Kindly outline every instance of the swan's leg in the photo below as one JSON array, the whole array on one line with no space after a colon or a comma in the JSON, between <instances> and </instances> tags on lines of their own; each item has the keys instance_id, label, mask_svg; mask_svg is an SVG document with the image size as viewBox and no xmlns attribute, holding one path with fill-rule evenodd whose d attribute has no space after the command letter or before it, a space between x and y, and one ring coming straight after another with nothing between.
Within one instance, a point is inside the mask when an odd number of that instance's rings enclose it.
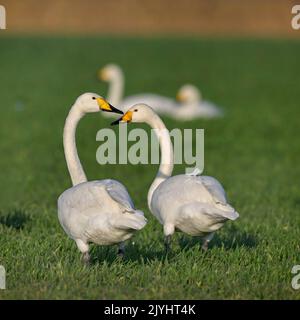
<instances>
[{"instance_id":1,"label":"swan's leg","mask_svg":"<svg viewBox=\"0 0 300 320\"><path fill-rule=\"evenodd\" d=\"M125 252L125 243L123 242L122 241L119 245L118 251L117 255L119 256L117 257L124 258Z\"/></svg>"},{"instance_id":2,"label":"swan's leg","mask_svg":"<svg viewBox=\"0 0 300 320\"><path fill-rule=\"evenodd\" d=\"M88 266L89 264L90 266L90 257L89 252L86 252L82 254L82 260L84 263L84 264Z\"/></svg>"},{"instance_id":3,"label":"swan's leg","mask_svg":"<svg viewBox=\"0 0 300 320\"><path fill-rule=\"evenodd\" d=\"M207 235L207 236L203 238L203 243L201 248L205 251L209 250L208 249L209 242L211 241L214 235L214 232L211 233Z\"/></svg>"},{"instance_id":4,"label":"swan's leg","mask_svg":"<svg viewBox=\"0 0 300 320\"><path fill-rule=\"evenodd\" d=\"M85 265L89 265L90 263L89 246L89 245L82 240L80 239L76 239L75 241L77 245L78 248L82 254L82 261L83 261Z\"/></svg>"},{"instance_id":5,"label":"swan's leg","mask_svg":"<svg viewBox=\"0 0 300 320\"><path fill-rule=\"evenodd\" d=\"M171 252L171 235L167 235L169 236L165 236L164 244L165 246L165 250L167 254L170 250Z\"/></svg>"},{"instance_id":6,"label":"swan's leg","mask_svg":"<svg viewBox=\"0 0 300 320\"><path fill-rule=\"evenodd\" d=\"M173 224L172 224L166 223L168 224L164 224L164 229L165 241L164 241L166 253L168 253L171 249L171 237L173 234L175 230L175 228Z\"/></svg>"}]
</instances>

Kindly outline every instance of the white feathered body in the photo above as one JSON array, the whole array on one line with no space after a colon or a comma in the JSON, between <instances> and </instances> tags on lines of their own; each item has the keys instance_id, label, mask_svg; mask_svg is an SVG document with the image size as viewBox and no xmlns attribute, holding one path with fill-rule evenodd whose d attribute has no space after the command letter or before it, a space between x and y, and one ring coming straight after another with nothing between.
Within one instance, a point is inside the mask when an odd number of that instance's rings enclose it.
<instances>
[{"instance_id":1,"label":"white feathered body","mask_svg":"<svg viewBox=\"0 0 300 320\"><path fill-rule=\"evenodd\" d=\"M192 120L198 118L208 118L206 119L217 117L221 117L223 114L221 110L216 106L212 103L208 101L199 101L201 102L197 102L189 104L183 104L179 107L177 108L175 114L174 112L173 117L179 120Z\"/></svg>"},{"instance_id":2,"label":"white feathered body","mask_svg":"<svg viewBox=\"0 0 300 320\"><path fill-rule=\"evenodd\" d=\"M219 117L223 114L221 110L217 106L212 103L208 101L199 101L193 103L181 104L170 98L154 94L139 94L137 95L129 96L122 101L118 107L125 112L133 105L140 103L144 103L151 106L154 111L159 114L166 115L172 118L179 120L193 120L197 118L210 118Z\"/></svg>"},{"instance_id":3,"label":"white feathered body","mask_svg":"<svg viewBox=\"0 0 300 320\"><path fill-rule=\"evenodd\" d=\"M164 226L165 234L172 233L172 229L178 230L193 236L204 236L217 230L222 227L227 220L234 220L238 218L238 214L227 202L225 192L220 183L214 178L206 176L178 175L169 178L160 184L154 192L151 202L151 211Z\"/></svg>"},{"instance_id":4,"label":"white feathered body","mask_svg":"<svg viewBox=\"0 0 300 320\"><path fill-rule=\"evenodd\" d=\"M106 245L117 244L130 238L134 232L143 228L147 221L144 216L143 212L135 209L132 201L125 187L117 181L109 179L96 181L84 182L64 191L58 199L58 215L60 223L67 234L74 240L80 239L85 243L92 242L101 245Z\"/></svg>"},{"instance_id":5,"label":"white feathered body","mask_svg":"<svg viewBox=\"0 0 300 320\"><path fill-rule=\"evenodd\" d=\"M177 109L173 109L179 106L174 99L169 98L164 96L148 93L150 94L138 94L126 97L122 102L121 102L119 107L123 109L125 113L131 106L132 106L139 103L144 103L152 107L153 110L158 113L163 114L171 114Z\"/></svg>"}]
</instances>

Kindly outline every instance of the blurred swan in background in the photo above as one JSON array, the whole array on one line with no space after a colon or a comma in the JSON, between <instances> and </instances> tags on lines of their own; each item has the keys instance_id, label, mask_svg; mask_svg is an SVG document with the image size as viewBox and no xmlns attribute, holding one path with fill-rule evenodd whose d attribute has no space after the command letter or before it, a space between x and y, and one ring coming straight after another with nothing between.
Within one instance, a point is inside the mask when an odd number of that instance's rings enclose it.
<instances>
[{"instance_id":1,"label":"blurred swan in background","mask_svg":"<svg viewBox=\"0 0 300 320\"><path fill-rule=\"evenodd\" d=\"M198 118L211 118L221 116L222 113L216 106L209 102L202 100L200 91L193 85L183 85L178 92L177 97L180 102L179 103L174 99L160 95L148 93L137 94L129 96L123 99L124 91L124 75L122 70L117 64L108 64L97 73L100 80L108 82L109 84L107 99L110 103L116 106L125 112L131 106L138 103L144 103L151 106L155 112L179 120L192 120ZM112 114L103 114L109 118Z\"/></svg>"},{"instance_id":2,"label":"blurred swan in background","mask_svg":"<svg viewBox=\"0 0 300 320\"><path fill-rule=\"evenodd\" d=\"M108 91L106 99L114 106L118 107L120 104L123 98L124 92L124 75L122 70L118 65L114 64L108 64L98 71L98 76L99 80L103 81L108 82L109 86L108 87ZM111 115L108 112L107 115Z\"/></svg>"},{"instance_id":3,"label":"blurred swan in background","mask_svg":"<svg viewBox=\"0 0 300 320\"><path fill-rule=\"evenodd\" d=\"M124 93L124 75L122 69L118 65L114 64L108 64L98 71L98 78L101 80L109 83L108 94L106 98L113 105L124 111L134 104L143 102L153 106L157 113L166 114L170 114L174 108L179 104L175 100L170 98L155 94L148 93L132 95L127 97L123 99ZM116 115L110 114L102 114L105 116L110 117Z\"/></svg>"},{"instance_id":4,"label":"blurred swan in background","mask_svg":"<svg viewBox=\"0 0 300 320\"><path fill-rule=\"evenodd\" d=\"M84 263L89 263L90 258L89 253L89 243L92 242L101 245L106 245L119 244L119 254L124 255L124 241L130 238L136 230L140 230L145 226L147 221L142 211L136 210L126 188L118 181L109 179L93 181L88 182L78 156L75 139L76 129L79 121L86 113L90 113L102 111L110 112L123 113L108 103L99 95L92 93L85 93L77 98L66 119L63 135L63 142L66 162L73 186L62 193L58 200L58 216L60 223L65 231L76 243L78 248L82 254Z\"/></svg>"},{"instance_id":5,"label":"blurred swan in background","mask_svg":"<svg viewBox=\"0 0 300 320\"><path fill-rule=\"evenodd\" d=\"M161 156L160 164L158 172L148 192L148 206L151 212L163 226L165 238L166 248L168 248L170 243L170 238L176 230L178 230L193 236L200 236L204 239L202 247L207 250L209 241L212 239L214 232L221 228L227 220L236 220L239 216L235 209L227 203L226 195L222 186L215 178L207 176L189 175L183 175L172 176L173 166L173 147L171 141L169 132L160 118L153 109L144 104L138 104L133 106L119 119L111 124L117 124L121 122L126 122L147 123L156 133L160 144Z\"/></svg>"},{"instance_id":6,"label":"blurred swan in background","mask_svg":"<svg viewBox=\"0 0 300 320\"><path fill-rule=\"evenodd\" d=\"M195 117L206 118L210 118L219 117L223 115L223 113L219 107L208 101L203 100L200 90L195 86L190 84L186 84L181 87L177 94L176 99L181 102L181 107L177 111L175 117L186 120L191 119Z\"/></svg>"}]
</instances>

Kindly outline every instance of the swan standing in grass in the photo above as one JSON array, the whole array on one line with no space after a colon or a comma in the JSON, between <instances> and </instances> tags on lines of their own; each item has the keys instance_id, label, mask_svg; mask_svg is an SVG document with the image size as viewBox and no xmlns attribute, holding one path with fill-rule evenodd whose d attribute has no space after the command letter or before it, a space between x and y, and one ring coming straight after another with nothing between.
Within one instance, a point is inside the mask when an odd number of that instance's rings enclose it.
<instances>
[{"instance_id":1,"label":"swan standing in grass","mask_svg":"<svg viewBox=\"0 0 300 320\"><path fill-rule=\"evenodd\" d=\"M105 81L109 83L109 88L107 98L109 102L126 112L131 106L141 102L151 106L156 113L166 115L177 120L185 121L200 118L210 118L222 116L222 113L218 107L207 101L203 101L199 89L192 85L183 85L178 92L177 97L180 103L176 102L176 100L160 95L148 93L132 95L123 99L124 91L124 75L121 68L115 64L108 64L97 73L100 80ZM106 116L111 117L112 114L103 114Z\"/></svg>"},{"instance_id":2,"label":"swan standing in grass","mask_svg":"<svg viewBox=\"0 0 300 320\"><path fill-rule=\"evenodd\" d=\"M152 108L144 104L137 104L129 109L121 118L111 124L117 124L120 122L127 122L148 123L155 131L159 140L161 152L161 161L158 172L148 192L148 206L150 210L163 226L166 246L168 248L170 243L170 239L174 232L178 230L193 236L200 236L204 238L202 248L207 250L209 241L212 239L214 232L221 228L227 220L235 220L239 216L235 209L228 204L224 190L220 183L213 177L206 176L184 175L171 176L173 169L173 147L170 138L169 132L162 121Z\"/></svg>"},{"instance_id":3,"label":"swan standing in grass","mask_svg":"<svg viewBox=\"0 0 300 320\"><path fill-rule=\"evenodd\" d=\"M58 214L59 220L64 230L76 243L78 248L82 254L84 263L89 263L89 243L92 242L101 245L106 245L119 244L119 254L124 255L124 246L123 242L131 237L136 230L140 230L145 226L147 221L144 216L143 212L136 210L130 197L126 189L120 182L109 179L93 181L88 182L77 153L75 138L76 128L81 118L87 113L98 112L101 110L109 112L123 113L106 102L103 98L96 94L92 93L85 93L79 97L71 108L65 123L63 136L63 140L65 156L68 169L72 182L73 187L63 192L58 199Z\"/></svg>"}]
</instances>

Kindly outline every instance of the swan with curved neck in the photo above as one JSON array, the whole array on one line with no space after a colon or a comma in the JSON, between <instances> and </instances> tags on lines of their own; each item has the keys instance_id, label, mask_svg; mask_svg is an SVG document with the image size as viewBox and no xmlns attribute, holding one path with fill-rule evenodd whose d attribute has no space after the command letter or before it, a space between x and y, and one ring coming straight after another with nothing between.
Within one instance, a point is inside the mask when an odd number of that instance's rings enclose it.
<instances>
[{"instance_id":1,"label":"swan with curved neck","mask_svg":"<svg viewBox=\"0 0 300 320\"><path fill-rule=\"evenodd\" d=\"M135 104L142 102L152 107L157 113L166 115L179 120L192 120L199 117L202 118L211 118L220 116L222 114L218 107L209 102L202 100L201 93L195 86L187 84L181 87L178 92L177 97L178 103L173 99L160 95L148 93L137 94L124 98L124 75L122 69L117 64L109 64L99 70L98 75L99 79L109 83L109 88L107 98L107 100L124 111L128 110L129 107ZM104 114L110 118L111 114Z\"/></svg>"},{"instance_id":2,"label":"swan with curved neck","mask_svg":"<svg viewBox=\"0 0 300 320\"><path fill-rule=\"evenodd\" d=\"M203 245L203 249L207 249L209 241L212 239L214 232L221 228L227 220L236 220L239 215L227 202L225 192L222 186L215 178L207 176L185 175L172 176L173 166L173 148L170 137L169 132L162 121L152 108L144 104L138 104L133 106L119 119L111 124L117 124L121 122L128 122L147 123L156 133L158 137L161 151L161 161L158 172L148 192L148 205L150 210L163 226L167 248L169 245L170 239L175 230L179 230L193 236L200 236L204 238Z\"/></svg>"},{"instance_id":3,"label":"swan with curved neck","mask_svg":"<svg viewBox=\"0 0 300 320\"><path fill-rule=\"evenodd\" d=\"M124 255L124 241L130 238L136 230L141 230L146 224L146 220L142 211L136 210L126 188L118 181L109 179L92 181L88 181L78 156L75 139L76 129L81 118L87 113L92 113L102 111L124 114L120 110L116 109L100 96L93 93L86 93L78 97L71 108L65 123L63 136L63 140L65 156L68 169L72 182L73 187L63 192L58 199L58 215L60 223L65 231L76 243L78 248L82 254L85 263L89 263L89 243L93 242L100 245L106 245L119 244L119 254Z\"/></svg>"}]
</instances>

